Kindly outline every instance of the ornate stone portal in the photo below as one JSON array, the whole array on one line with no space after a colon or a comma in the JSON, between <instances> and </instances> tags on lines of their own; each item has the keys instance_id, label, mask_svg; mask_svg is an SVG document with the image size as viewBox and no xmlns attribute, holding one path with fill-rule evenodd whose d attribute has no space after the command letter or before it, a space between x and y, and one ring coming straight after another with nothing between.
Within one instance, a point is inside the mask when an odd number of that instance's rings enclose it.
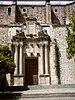
<instances>
[{"instance_id":1,"label":"ornate stone portal","mask_svg":"<svg viewBox=\"0 0 75 100\"><path fill-rule=\"evenodd\" d=\"M45 31L45 29L44 31L39 23L37 23L36 19L31 17L32 18L27 18L26 24L24 25L22 30L21 31L17 31L17 33L14 37L13 35L12 47L13 51L14 61L16 65L16 66L13 78L14 80L13 86L14 84L14 86L18 86L31 85L44 84L48 85L52 83L53 80L54 84L58 84L58 78L56 74L55 62L51 56L53 55L51 54L55 55L52 52L53 50L54 53L53 49L54 47L55 46L51 47L51 43L50 36L48 36L48 35ZM51 79L52 76L55 79ZM51 69L53 68L54 70Z\"/></svg>"}]
</instances>

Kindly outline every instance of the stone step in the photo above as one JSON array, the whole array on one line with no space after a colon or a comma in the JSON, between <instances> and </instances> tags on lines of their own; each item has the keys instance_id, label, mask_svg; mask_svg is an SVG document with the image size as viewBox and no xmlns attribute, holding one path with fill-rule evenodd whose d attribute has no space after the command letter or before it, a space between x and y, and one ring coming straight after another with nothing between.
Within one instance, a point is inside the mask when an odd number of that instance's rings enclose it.
<instances>
[{"instance_id":1,"label":"stone step","mask_svg":"<svg viewBox=\"0 0 75 100\"><path fill-rule=\"evenodd\" d=\"M48 94L25 94L20 97L22 98L46 98L59 97L75 97L75 93L52 93Z\"/></svg>"},{"instance_id":2,"label":"stone step","mask_svg":"<svg viewBox=\"0 0 75 100\"><path fill-rule=\"evenodd\" d=\"M30 89L26 91L23 91L21 96L22 98L51 98L51 97L75 97L75 85L69 85L64 87L64 86L51 86L51 87L47 86L44 87L44 86L41 86L41 89L40 86L29 86ZM37 87L37 88L36 87ZM35 89L36 88L36 89Z\"/></svg>"},{"instance_id":3,"label":"stone step","mask_svg":"<svg viewBox=\"0 0 75 100\"><path fill-rule=\"evenodd\" d=\"M9 99L7 100L13 99L11 100L18 99L16 100L22 99L20 100L24 99L25 100L30 99L28 100L36 99L40 99L41 98L43 100L45 98L56 98L61 97L59 98L64 97L75 97L75 88L55 88L57 89L51 88L53 89L41 89L33 90L21 91L7 92L1 94L0 92L0 100L6 99L4 100Z\"/></svg>"},{"instance_id":4,"label":"stone step","mask_svg":"<svg viewBox=\"0 0 75 100\"><path fill-rule=\"evenodd\" d=\"M36 99L40 100L40 98L43 100L44 100L45 97L46 99L47 100L49 98L60 98L67 97L65 98L70 97L74 97L75 99L75 85L46 85L48 86L44 85L46 86L42 85L39 85L35 86L27 86L28 89L27 90L19 91L10 91L12 92L8 91L5 91L5 93L0 93L0 100L4 99L5 97L5 100L9 98L9 100L11 99L15 100L13 99L17 98L17 100L21 99L19 100L25 100L29 99L30 100L34 99L35 100L35 99L38 100Z\"/></svg>"},{"instance_id":5,"label":"stone step","mask_svg":"<svg viewBox=\"0 0 75 100\"><path fill-rule=\"evenodd\" d=\"M41 89L50 89L54 88L52 89L56 88L54 89L59 88L75 88L75 84L59 84L55 85L31 85L26 87L30 90L34 90L38 89L36 90Z\"/></svg>"},{"instance_id":6,"label":"stone step","mask_svg":"<svg viewBox=\"0 0 75 100\"><path fill-rule=\"evenodd\" d=\"M75 88L75 84L68 84L62 85L64 84L60 84L56 85L35 85L21 86L8 86L4 87L4 90L7 91L23 91L30 90L34 90L47 89L51 89L64 88ZM2 87L0 87L0 92L2 89Z\"/></svg>"},{"instance_id":7,"label":"stone step","mask_svg":"<svg viewBox=\"0 0 75 100\"><path fill-rule=\"evenodd\" d=\"M58 98L61 98L59 100L62 100L62 98L64 98L63 100L69 100L69 98L71 98L70 100L72 100L72 98L74 98L73 100L75 100L75 93L50 93L50 94L37 94L35 95L35 94L21 94L21 93L4 93L4 94L0 94L0 100L40 100L41 99L41 100L58 100ZM65 99L65 98L68 98L68 99ZM54 99L55 98L55 99Z\"/></svg>"}]
</instances>

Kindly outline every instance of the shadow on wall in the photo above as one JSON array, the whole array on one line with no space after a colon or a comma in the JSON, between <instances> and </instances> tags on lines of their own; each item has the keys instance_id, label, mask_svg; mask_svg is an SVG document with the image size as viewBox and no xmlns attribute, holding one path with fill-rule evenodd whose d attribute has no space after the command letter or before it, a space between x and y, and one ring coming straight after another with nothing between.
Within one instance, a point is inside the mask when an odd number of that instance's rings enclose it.
<instances>
[{"instance_id":1,"label":"shadow on wall","mask_svg":"<svg viewBox=\"0 0 75 100\"><path fill-rule=\"evenodd\" d=\"M17 11L16 14L16 22L19 23L25 23L25 19L19 8L17 6L16 11Z\"/></svg>"},{"instance_id":2,"label":"shadow on wall","mask_svg":"<svg viewBox=\"0 0 75 100\"><path fill-rule=\"evenodd\" d=\"M60 54L59 47L58 47L56 39L55 40L56 44L55 48L56 56L56 67L57 73L56 73L58 77L58 84L61 84L60 73L60 62L59 64L60 60Z\"/></svg>"},{"instance_id":3,"label":"shadow on wall","mask_svg":"<svg viewBox=\"0 0 75 100\"><path fill-rule=\"evenodd\" d=\"M52 9L51 8L52 18L52 24L59 25L60 25L60 22L56 15L54 13Z\"/></svg>"}]
</instances>

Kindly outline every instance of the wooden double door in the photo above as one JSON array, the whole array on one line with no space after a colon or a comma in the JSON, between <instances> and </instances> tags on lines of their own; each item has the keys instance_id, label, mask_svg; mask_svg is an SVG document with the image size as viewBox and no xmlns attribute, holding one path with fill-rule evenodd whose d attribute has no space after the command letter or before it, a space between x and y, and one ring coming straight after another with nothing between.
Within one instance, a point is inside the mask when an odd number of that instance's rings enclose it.
<instances>
[{"instance_id":1,"label":"wooden double door","mask_svg":"<svg viewBox=\"0 0 75 100\"><path fill-rule=\"evenodd\" d=\"M37 85L38 83L38 58L37 57L35 58L26 58L25 61L25 85Z\"/></svg>"}]
</instances>

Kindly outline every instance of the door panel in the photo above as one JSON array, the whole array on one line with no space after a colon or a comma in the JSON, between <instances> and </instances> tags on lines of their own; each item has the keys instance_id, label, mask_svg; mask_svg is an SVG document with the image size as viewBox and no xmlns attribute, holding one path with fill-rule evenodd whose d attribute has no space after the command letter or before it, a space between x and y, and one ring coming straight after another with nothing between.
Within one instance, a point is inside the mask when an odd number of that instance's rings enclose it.
<instances>
[{"instance_id":1,"label":"door panel","mask_svg":"<svg viewBox=\"0 0 75 100\"><path fill-rule=\"evenodd\" d=\"M37 85L38 83L38 58L26 58L25 61L25 85Z\"/></svg>"}]
</instances>

